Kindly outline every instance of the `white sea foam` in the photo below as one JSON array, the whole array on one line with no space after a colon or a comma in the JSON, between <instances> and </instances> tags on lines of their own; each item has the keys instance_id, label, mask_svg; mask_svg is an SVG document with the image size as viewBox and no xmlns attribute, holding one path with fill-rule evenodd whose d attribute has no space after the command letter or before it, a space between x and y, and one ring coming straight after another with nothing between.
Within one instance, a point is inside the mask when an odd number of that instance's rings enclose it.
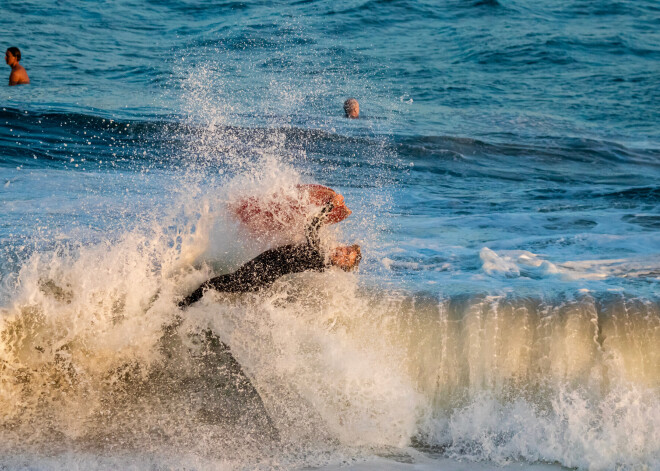
<instances>
[{"instance_id":1,"label":"white sea foam","mask_svg":"<svg viewBox=\"0 0 660 471\"><path fill-rule=\"evenodd\" d=\"M163 327L176 322L176 300L212 274L210 264L230 266L217 249L234 229L228 225L225 237L208 233L221 230L221 210L194 199L191 222L174 233L163 228L129 232L114 242L33 255L20 272L18 289L3 314L0 410L9 429L2 431L6 445L26 453L67 447L70 460L89 464L80 451L102 447L99 437L115 437L113 447L141 448L162 460L166 449L189 450L191 462L177 451L169 464L185 463L202 470L209 462L228 468L286 463L290 468L339 462L349 455L359 460L404 449L412 442L438 449L454 459L483 460L504 464L517 460L551 462L588 469L659 467L660 455L659 351L660 316L656 304L618 297L600 302L587 296L567 301L516 300L501 296L448 299L440 303L359 285L359 276L338 271L297 275L280 280L264 293L239 296L210 293L186 311L176 333L185 347L169 368L170 384L158 380L165 357ZM263 400L267 415L279 432L278 441L259 444L245 438L253 435L254 423L240 424L217 415L212 424L202 421L200 412L212 406L211 389L186 390L197 363L204 357L203 343L193 339L208 328L229 346ZM542 268L542 258L529 253L504 254L510 267ZM144 389L159 399L144 405ZM108 461L98 454L98 468ZM498 258L484 250L495 266ZM211 446L210 437L223 447ZM124 397L118 410L117 397Z\"/></svg>"},{"instance_id":2,"label":"white sea foam","mask_svg":"<svg viewBox=\"0 0 660 471\"><path fill-rule=\"evenodd\" d=\"M637 256L621 259L566 261L548 261L545 256L521 250L503 250L496 252L484 246L479 253L482 263L482 270L488 274L509 277L526 277L535 279L544 278L556 278L567 281L586 280L600 280L619 277L620 278L650 277L656 279L660 277L660 255Z\"/></svg>"}]
</instances>

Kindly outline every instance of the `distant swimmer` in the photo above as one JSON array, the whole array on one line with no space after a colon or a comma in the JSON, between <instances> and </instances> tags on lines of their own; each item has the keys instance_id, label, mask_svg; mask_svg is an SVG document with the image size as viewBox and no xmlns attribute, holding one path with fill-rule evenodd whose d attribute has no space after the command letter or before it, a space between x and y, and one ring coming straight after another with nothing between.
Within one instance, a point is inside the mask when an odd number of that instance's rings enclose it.
<instances>
[{"instance_id":1,"label":"distant swimmer","mask_svg":"<svg viewBox=\"0 0 660 471\"><path fill-rule=\"evenodd\" d=\"M12 70L9 79L9 86L25 84L29 84L30 82L28 75L24 67L19 64L21 57L21 51L16 47L11 47L6 50L5 60Z\"/></svg>"},{"instance_id":2,"label":"distant swimmer","mask_svg":"<svg viewBox=\"0 0 660 471\"><path fill-rule=\"evenodd\" d=\"M334 206L332 202L324 207L319 214L314 217L306 229L306 243L287 245L268 250L243 265L233 273L218 276L207 281L180 302L179 307L186 307L202 298L205 292L210 289L222 292L254 292L271 285L279 278L285 275L307 271L323 271L332 265L348 271L357 267L361 259L360 245L344 246L338 247L331 251L327 260L321 249L318 231L328 214L333 210Z\"/></svg>"},{"instance_id":3,"label":"distant swimmer","mask_svg":"<svg viewBox=\"0 0 660 471\"><path fill-rule=\"evenodd\" d=\"M348 98L344 103L344 109L346 118L355 119L359 117L359 105L358 101L354 98Z\"/></svg>"}]
</instances>

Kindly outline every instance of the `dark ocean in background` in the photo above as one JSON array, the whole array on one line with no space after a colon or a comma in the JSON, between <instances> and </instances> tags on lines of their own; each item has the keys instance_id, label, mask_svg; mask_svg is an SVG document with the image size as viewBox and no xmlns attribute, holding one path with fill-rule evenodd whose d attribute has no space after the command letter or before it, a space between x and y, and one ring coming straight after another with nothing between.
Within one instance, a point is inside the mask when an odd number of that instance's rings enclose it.
<instances>
[{"instance_id":1,"label":"dark ocean in background","mask_svg":"<svg viewBox=\"0 0 660 471\"><path fill-rule=\"evenodd\" d=\"M0 33L4 47L19 46L32 85L0 89L0 464L7 469L490 469L494 466L542 469L660 469L660 4L656 1L414 1L410 0L251 2L184 0L51 1L1 0ZM281 280L263 293L227 296L211 293L182 315L175 302L213 274L228 272L277 241L251 237L233 219L226 208L242 196L271 194L302 182L324 184L343 194L353 215L322 233L330 241L361 244L364 257L358 273L306 273ZM350 96L360 100L361 119L345 120L341 103Z\"/></svg>"}]
</instances>

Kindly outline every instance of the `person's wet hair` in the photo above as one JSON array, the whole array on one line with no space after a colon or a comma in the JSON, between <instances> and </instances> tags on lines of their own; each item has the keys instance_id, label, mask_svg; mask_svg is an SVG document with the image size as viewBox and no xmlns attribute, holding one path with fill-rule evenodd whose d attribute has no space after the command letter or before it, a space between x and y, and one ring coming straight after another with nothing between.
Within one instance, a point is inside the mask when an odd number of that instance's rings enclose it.
<instances>
[{"instance_id":1,"label":"person's wet hair","mask_svg":"<svg viewBox=\"0 0 660 471\"><path fill-rule=\"evenodd\" d=\"M345 116L351 118L357 118L359 115L359 105L358 101L354 98L348 98L344 103L343 107L345 112Z\"/></svg>"},{"instance_id":2,"label":"person's wet hair","mask_svg":"<svg viewBox=\"0 0 660 471\"><path fill-rule=\"evenodd\" d=\"M21 53L18 47L10 47L5 51L11 53L19 62L21 59Z\"/></svg>"}]
</instances>

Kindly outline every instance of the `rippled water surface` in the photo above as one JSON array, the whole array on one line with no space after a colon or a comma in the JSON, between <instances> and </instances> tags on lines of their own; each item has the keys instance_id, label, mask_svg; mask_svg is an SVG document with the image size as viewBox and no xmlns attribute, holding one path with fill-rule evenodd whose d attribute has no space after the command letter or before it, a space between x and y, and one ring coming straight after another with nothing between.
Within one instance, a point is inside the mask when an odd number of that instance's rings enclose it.
<instances>
[{"instance_id":1,"label":"rippled water surface","mask_svg":"<svg viewBox=\"0 0 660 471\"><path fill-rule=\"evenodd\" d=\"M52 2L4 0L0 20L2 44L19 47L32 85L0 88L0 429L2 461L12 468L155 467L198 469L308 468L353 465L360 469L461 469L462 462L543 468L660 469L660 127L660 8L655 1L416 1L408 0L259 2L175 1ZM329 244L357 241L365 256L358 274L308 273L280 280L263 294L228 297L211 293L181 316L175 302L211 275L227 272L286 237L257 237L245 231L227 209L241 197L284 193L299 183L322 183L342 193L354 214L321 234ZM360 100L361 119L345 120L341 105L348 96Z\"/></svg>"}]
</instances>

